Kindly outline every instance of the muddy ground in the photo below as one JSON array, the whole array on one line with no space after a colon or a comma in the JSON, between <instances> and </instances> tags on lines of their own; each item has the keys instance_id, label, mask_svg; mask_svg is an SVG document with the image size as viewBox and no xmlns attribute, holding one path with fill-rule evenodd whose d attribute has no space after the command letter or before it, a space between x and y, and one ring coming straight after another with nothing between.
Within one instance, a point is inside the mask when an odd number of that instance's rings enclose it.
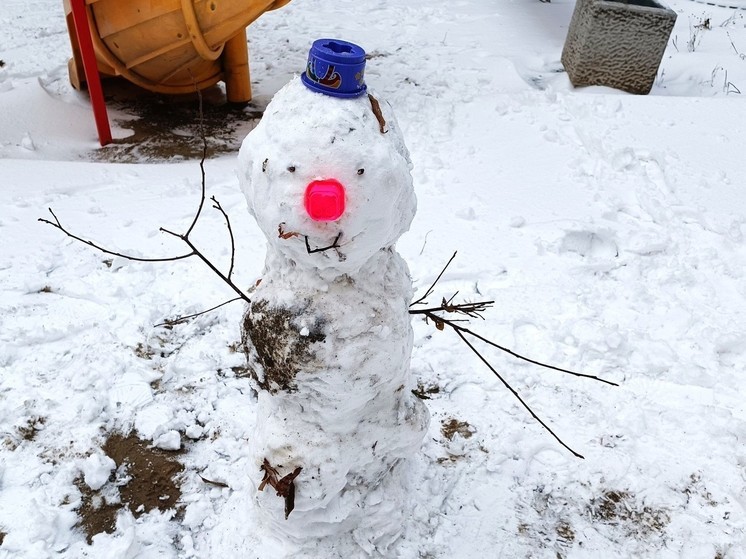
<instances>
[{"instance_id":1,"label":"muddy ground","mask_svg":"<svg viewBox=\"0 0 746 559\"><path fill-rule=\"evenodd\" d=\"M118 79L106 79L104 83L104 95L112 128L118 127L132 132L124 138L121 133L116 133L114 142L92 153L92 160L127 163L172 161L182 159L200 159L203 154L202 128L207 144L207 158L224 153L236 152L246 134L254 127L261 117L265 107L255 103L239 104L228 103L221 84L205 90L198 94L172 95L157 94L143 90L128 82Z\"/></svg>"}]
</instances>

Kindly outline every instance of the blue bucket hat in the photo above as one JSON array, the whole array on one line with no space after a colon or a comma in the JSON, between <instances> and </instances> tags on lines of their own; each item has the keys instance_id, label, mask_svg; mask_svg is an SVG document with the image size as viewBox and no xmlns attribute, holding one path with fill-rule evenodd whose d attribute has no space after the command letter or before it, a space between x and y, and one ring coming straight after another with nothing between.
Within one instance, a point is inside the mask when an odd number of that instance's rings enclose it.
<instances>
[{"instance_id":1,"label":"blue bucket hat","mask_svg":"<svg viewBox=\"0 0 746 559\"><path fill-rule=\"evenodd\" d=\"M346 41L335 39L318 39L313 43L309 53L306 70L301 76L302 82L311 90L335 97L346 98L358 97L366 93L367 87L364 82L365 52L360 46Z\"/></svg>"}]
</instances>

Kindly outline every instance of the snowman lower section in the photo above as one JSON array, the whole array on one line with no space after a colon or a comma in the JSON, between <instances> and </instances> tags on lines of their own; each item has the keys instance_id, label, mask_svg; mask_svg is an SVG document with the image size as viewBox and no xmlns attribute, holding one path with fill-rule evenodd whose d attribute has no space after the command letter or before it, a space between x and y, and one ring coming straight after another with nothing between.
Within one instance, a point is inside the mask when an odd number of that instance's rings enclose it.
<instances>
[{"instance_id":1,"label":"snowman lower section","mask_svg":"<svg viewBox=\"0 0 746 559\"><path fill-rule=\"evenodd\" d=\"M257 490L265 475L261 466L269 464L280 478L302 467L294 482L294 503L286 519L287 503L269 484L256 493L256 506L260 519L274 534L295 543L350 534L366 552L383 551L399 536L406 502L406 458L418 453L428 422L428 411L412 393L410 365L412 334L408 305L411 295L411 283L405 263L391 248L380 251L358 274L341 276L330 282L318 281L276 256L268 258L265 274L252 297L252 304L244 319L244 345L258 392L257 425L249 446L253 471L248 472Z\"/></svg>"}]
</instances>

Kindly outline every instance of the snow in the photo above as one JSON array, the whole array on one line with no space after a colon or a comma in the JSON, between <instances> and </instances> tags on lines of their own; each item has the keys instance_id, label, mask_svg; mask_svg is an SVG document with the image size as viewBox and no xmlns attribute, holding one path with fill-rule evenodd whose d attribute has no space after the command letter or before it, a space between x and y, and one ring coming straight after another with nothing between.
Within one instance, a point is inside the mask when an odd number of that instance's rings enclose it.
<instances>
[{"instance_id":1,"label":"snow","mask_svg":"<svg viewBox=\"0 0 746 559\"><path fill-rule=\"evenodd\" d=\"M423 294L455 249L458 253L429 302L437 304L441 296L496 302L471 329L524 355L619 382L618 388L563 376L484 348L484 355L564 441L586 457L577 460L544 431L454 334L413 319L412 372L429 392L430 428L420 452L409 457L412 509L391 557L563 557L746 558L746 413L744 379L746 356L746 169L742 162L746 34L744 11L679 0L669 2L679 17L651 95L637 98L602 86L573 90L558 61L574 3L565 0L438 3L388 0L369 6L347 1L298 0L262 17L249 29L255 107L261 107L302 68L312 40L329 36L352 40L370 52L365 81L394 109L411 157L419 210L397 247L410 269L417 295ZM238 343L243 306L237 302L174 328L153 325L216 305L234 294L198 262L136 263L103 255L36 221L50 208L74 232L116 250L150 256L182 254L186 247L157 228L186 231L199 200L200 176L197 160L108 162L98 146L87 96L71 90L65 74L69 48L62 8L57 2L11 0L0 17L0 160L4 201L0 216L0 557L280 557L285 547L251 525L252 488L249 452L256 412ZM115 532L97 534L89 546L77 519L83 491L75 482L108 466L101 448L108 433L133 430L146 441L182 445L181 513L118 511ZM247 289L261 276L266 243L238 187L236 151L206 160L208 195L215 195L230 216L238 244L235 278ZM221 215L210 209L194 232L194 241L226 269L231 255ZM470 425L447 438L440 429L453 419ZM114 137L125 138L130 131L116 123Z\"/></svg>"},{"instance_id":2,"label":"snow","mask_svg":"<svg viewBox=\"0 0 746 559\"><path fill-rule=\"evenodd\" d=\"M115 462L107 456L102 456L94 454L83 461L80 467L83 473L85 483L90 489L97 490L104 486L115 467Z\"/></svg>"}]
</instances>

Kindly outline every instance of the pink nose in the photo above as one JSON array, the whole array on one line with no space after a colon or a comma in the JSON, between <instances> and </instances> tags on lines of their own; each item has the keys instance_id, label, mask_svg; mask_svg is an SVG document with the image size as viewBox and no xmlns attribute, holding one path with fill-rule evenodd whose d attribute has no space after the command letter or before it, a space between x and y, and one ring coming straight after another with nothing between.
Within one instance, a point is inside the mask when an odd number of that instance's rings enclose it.
<instances>
[{"instance_id":1,"label":"pink nose","mask_svg":"<svg viewBox=\"0 0 746 559\"><path fill-rule=\"evenodd\" d=\"M325 179L311 182L307 187L305 193L305 207L308 214L314 221L334 221L340 218L344 212L345 206L345 191L343 185L334 179Z\"/></svg>"}]
</instances>

